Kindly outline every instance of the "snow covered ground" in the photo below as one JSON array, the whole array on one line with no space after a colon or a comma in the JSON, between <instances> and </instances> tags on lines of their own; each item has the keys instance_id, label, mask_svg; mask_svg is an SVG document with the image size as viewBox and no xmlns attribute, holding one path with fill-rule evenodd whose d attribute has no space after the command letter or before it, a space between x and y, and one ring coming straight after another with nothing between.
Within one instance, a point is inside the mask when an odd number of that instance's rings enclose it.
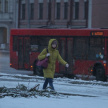
<instances>
[{"instance_id":1,"label":"snow covered ground","mask_svg":"<svg viewBox=\"0 0 108 108\"><path fill-rule=\"evenodd\" d=\"M102 82L100 81L98 82L94 80L95 81L86 81L73 79L63 78L55 78L54 81L54 86L57 92L67 93L74 94L70 96L63 96L59 97L57 96L53 96L49 98L45 97L37 96L37 98L33 97L26 98L22 97L18 97L16 98L10 97L0 98L0 108L104 108L108 107L108 82ZM0 73L0 87L2 87L4 86L8 88L13 88L17 86L19 84L23 84L29 88L31 88L35 86L36 84L40 84L40 88L39 88L41 91L44 80L44 78L43 77L33 76L13 74L8 74Z\"/></svg>"}]
</instances>

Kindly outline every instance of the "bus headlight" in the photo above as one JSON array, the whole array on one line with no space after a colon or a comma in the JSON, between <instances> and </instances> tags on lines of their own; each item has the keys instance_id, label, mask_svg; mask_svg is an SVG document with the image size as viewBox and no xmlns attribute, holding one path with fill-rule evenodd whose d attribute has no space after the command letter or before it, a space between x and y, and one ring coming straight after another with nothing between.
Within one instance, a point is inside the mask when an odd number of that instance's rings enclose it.
<instances>
[{"instance_id":1,"label":"bus headlight","mask_svg":"<svg viewBox=\"0 0 108 108\"><path fill-rule=\"evenodd\" d=\"M30 67L33 68L32 64Z\"/></svg>"},{"instance_id":2,"label":"bus headlight","mask_svg":"<svg viewBox=\"0 0 108 108\"><path fill-rule=\"evenodd\" d=\"M106 67L106 60L103 61L104 67Z\"/></svg>"},{"instance_id":3,"label":"bus headlight","mask_svg":"<svg viewBox=\"0 0 108 108\"><path fill-rule=\"evenodd\" d=\"M10 67L12 67L12 64L10 62Z\"/></svg>"},{"instance_id":4,"label":"bus headlight","mask_svg":"<svg viewBox=\"0 0 108 108\"><path fill-rule=\"evenodd\" d=\"M106 63L104 63L104 67L106 67Z\"/></svg>"}]
</instances>

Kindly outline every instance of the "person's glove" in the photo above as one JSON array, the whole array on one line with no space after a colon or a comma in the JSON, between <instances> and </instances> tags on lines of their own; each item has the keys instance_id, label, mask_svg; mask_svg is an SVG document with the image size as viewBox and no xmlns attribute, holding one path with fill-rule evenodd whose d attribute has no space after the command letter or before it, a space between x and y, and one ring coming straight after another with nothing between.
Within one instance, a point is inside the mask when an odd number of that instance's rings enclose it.
<instances>
[{"instance_id":1,"label":"person's glove","mask_svg":"<svg viewBox=\"0 0 108 108\"><path fill-rule=\"evenodd\" d=\"M46 57L49 57L50 55L50 53L48 53L47 52Z\"/></svg>"},{"instance_id":2,"label":"person's glove","mask_svg":"<svg viewBox=\"0 0 108 108\"><path fill-rule=\"evenodd\" d=\"M67 69L69 66L69 64L66 64Z\"/></svg>"}]
</instances>

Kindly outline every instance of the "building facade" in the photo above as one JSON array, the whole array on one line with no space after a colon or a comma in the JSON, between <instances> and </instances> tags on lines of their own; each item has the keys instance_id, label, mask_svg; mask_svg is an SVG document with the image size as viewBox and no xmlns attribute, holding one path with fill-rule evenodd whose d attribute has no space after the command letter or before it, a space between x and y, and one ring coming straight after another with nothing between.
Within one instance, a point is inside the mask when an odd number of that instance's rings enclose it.
<instances>
[{"instance_id":1,"label":"building facade","mask_svg":"<svg viewBox=\"0 0 108 108\"><path fill-rule=\"evenodd\" d=\"M19 7L20 8L19 13L19 28L38 28L38 27L42 28L46 27L51 28L108 28L108 16L107 12L108 8L108 0L20 0Z\"/></svg>"},{"instance_id":2,"label":"building facade","mask_svg":"<svg viewBox=\"0 0 108 108\"><path fill-rule=\"evenodd\" d=\"M41 28L45 27L52 28L83 28L87 27L88 22L88 0L21 0L19 5L20 9L19 15L20 13L19 20L19 27L22 28L36 28L40 27Z\"/></svg>"},{"instance_id":3,"label":"building facade","mask_svg":"<svg viewBox=\"0 0 108 108\"><path fill-rule=\"evenodd\" d=\"M9 49L9 45L10 35L10 29L13 28L17 28L18 23L17 25L18 18L17 20L18 16L18 1L16 0L0 0L0 50L5 49Z\"/></svg>"},{"instance_id":4,"label":"building facade","mask_svg":"<svg viewBox=\"0 0 108 108\"><path fill-rule=\"evenodd\" d=\"M10 29L13 28L108 28L108 16L107 12L108 8L108 0L0 0L0 49L9 49Z\"/></svg>"},{"instance_id":5,"label":"building facade","mask_svg":"<svg viewBox=\"0 0 108 108\"><path fill-rule=\"evenodd\" d=\"M108 28L108 12L107 14L108 8L108 0L92 0L90 4L91 4L92 8L91 6L92 9L91 14L91 27L94 28Z\"/></svg>"}]
</instances>

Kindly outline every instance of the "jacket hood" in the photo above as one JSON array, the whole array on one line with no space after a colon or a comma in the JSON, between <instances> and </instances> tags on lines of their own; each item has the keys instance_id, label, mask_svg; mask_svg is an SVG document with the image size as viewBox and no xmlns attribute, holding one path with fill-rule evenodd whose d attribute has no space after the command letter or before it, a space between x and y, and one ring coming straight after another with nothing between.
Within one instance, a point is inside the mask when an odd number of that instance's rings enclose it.
<instances>
[{"instance_id":1,"label":"jacket hood","mask_svg":"<svg viewBox=\"0 0 108 108\"><path fill-rule=\"evenodd\" d=\"M58 40L55 39L51 39L49 40L48 49L50 50L54 50L51 45L53 41L57 40L56 41ZM56 48L58 47L58 41L57 43L57 47Z\"/></svg>"}]
</instances>

